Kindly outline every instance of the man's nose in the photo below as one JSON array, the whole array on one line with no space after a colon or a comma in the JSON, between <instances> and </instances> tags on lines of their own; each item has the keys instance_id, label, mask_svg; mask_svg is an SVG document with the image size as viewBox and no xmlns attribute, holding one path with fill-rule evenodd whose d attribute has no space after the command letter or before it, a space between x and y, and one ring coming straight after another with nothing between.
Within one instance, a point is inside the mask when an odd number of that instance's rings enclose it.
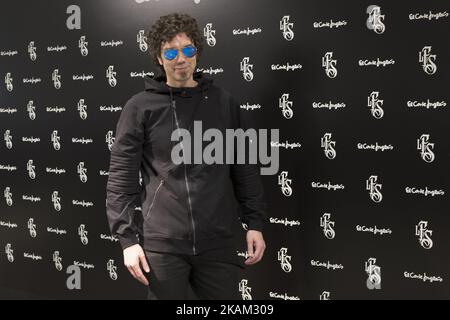
<instances>
[{"instance_id":1,"label":"man's nose","mask_svg":"<svg viewBox=\"0 0 450 320\"><path fill-rule=\"evenodd\" d=\"M179 52L176 59L178 63L181 63L185 61L186 59L186 58L182 52Z\"/></svg>"}]
</instances>

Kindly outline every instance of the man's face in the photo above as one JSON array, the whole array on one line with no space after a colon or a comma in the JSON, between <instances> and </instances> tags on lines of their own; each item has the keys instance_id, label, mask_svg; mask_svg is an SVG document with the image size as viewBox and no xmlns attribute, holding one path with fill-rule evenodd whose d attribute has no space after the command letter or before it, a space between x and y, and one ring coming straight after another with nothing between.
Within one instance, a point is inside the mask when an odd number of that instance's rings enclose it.
<instances>
[{"instance_id":1,"label":"man's face","mask_svg":"<svg viewBox=\"0 0 450 320\"><path fill-rule=\"evenodd\" d=\"M185 33L180 33L168 42L163 43L161 53L158 59L159 63L163 66L166 74L168 84L173 87L194 85L193 74L195 70L196 66L197 55L190 58L185 56L180 50L178 51L178 55L172 60L165 59L163 51L170 48L175 49L181 49L189 45L195 45Z\"/></svg>"}]
</instances>

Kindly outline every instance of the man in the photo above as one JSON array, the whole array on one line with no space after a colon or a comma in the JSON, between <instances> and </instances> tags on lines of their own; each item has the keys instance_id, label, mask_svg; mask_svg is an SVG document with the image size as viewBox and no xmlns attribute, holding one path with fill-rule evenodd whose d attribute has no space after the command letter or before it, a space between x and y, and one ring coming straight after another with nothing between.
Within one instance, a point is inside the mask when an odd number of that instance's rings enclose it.
<instances>
[{"instance_id":1,"label":"man","mask_svg":"<svg viewBox=\"0 0 450 320\"><path fill-rule=\"evenodd\" d=\"M240 114L239 106L229 93L213 84L212 80L195 71L197 60L202 51L202 39L196 20L187 15L171 14L159 18L149 32L147 39L152 57L163 73L155 78L145 77L145 90L133 96L124 107L117 125L115 141L112 149L107 187L107 213L112 234L117 236L123 249L124 263L133 277L149 287L149 299L186 299L189 286L200 299L238 299L239 264L235 236L240 227L237 213L241 212L241 221L247 225L246 237L248 258L244 264L251 265L261 261L265 248L262 230L266 217L262 186L257 165L220 163L206 164L174 163L171 152L178 146L183 157L191 151L189 145L178 144L171 138L184 129L192 131L193 121L201 121L203 129L218 128L223 132L228 128L242 128L245 124ZM142 217L135 215L134 208L140 202ZM139 187L139 170L142 175L142 188Z\"/></svg>"}]
</instances>

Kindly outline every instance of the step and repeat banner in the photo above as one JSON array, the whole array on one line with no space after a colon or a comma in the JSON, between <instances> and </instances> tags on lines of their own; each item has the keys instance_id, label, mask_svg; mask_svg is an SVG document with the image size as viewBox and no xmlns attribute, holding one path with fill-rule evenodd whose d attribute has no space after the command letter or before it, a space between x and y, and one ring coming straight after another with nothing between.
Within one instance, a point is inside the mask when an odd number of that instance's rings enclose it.
<instances>
[{"instance_id":1,"label":"step and repeat banner","mask_svg":"<svg viewBox=\"0 0 450 320\"><path fill-rule=\"evenodd\" d=\"M150 60L145 33L160 16L174 12L187 13L196 18L205 38L204 51L196 68L231 93L240 103L242 113L254 119L259 128L279 129L280 140L270 144L279 151L279 169L276 174L262 176L268 207L268 222L264 234L267 245L264 260L242 271L239 286L242 299L345 299L450 298L450 210L448 193L450 188L450 123L449 102L450 46L448 41L450 5L444 1L344 1L197 0L117 0L47 1L9 1L3 5L0 22L0 131L2 138L0 145L0 286L48 298L146 298L146 288L134 280L123 265L122 251L117 240L110 234L105 211L110 151L114 141L117 120L126 101L134 94L144 89L143 77L154 75L158 69ZM245 245L235 254L245 257Z\"/></svg>"}]
</instances>

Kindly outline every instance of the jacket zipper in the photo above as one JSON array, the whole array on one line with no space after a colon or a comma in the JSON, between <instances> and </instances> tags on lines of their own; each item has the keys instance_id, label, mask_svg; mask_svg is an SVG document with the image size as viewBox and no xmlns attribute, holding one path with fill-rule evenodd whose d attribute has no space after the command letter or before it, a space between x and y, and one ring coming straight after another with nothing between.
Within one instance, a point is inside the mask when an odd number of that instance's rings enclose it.
<instances>
[{"instance_id":1,"label":"jacket zipper","mask_svg":"<svg viewBox=\"0 0 450 320\"><path fill-rule=\"evenodd\" d=\"M156 190L153 198L148 211L146 217L147 219L148 217L149 216L152 209L154 205L158 194L160 189L164 182L164 180L161 180Z\"/></svg>"},{"instance_id":2,"label":"jacket zipper","mask_svg":"<svg viewBox=\"0 0 450 320\"><path fill-rule=\"evenodd\" d=\"M196 249L195 247L196 243L195 228L195 224L192 209L192 205L191 201L189 183L188 184L187 173L186 165L183 160L184 168L184 175L188 198L188 202L190 214L191 224L192 222L193 234L193 250L194 256L196 253ZM176 125L178 130L180 130L179 125L178 119L176 111L175 100L172 100L173 111L175 118ZM182 143L180 140L180 145L184 156L184 148Z\"/></svg>"}]
</instances>

